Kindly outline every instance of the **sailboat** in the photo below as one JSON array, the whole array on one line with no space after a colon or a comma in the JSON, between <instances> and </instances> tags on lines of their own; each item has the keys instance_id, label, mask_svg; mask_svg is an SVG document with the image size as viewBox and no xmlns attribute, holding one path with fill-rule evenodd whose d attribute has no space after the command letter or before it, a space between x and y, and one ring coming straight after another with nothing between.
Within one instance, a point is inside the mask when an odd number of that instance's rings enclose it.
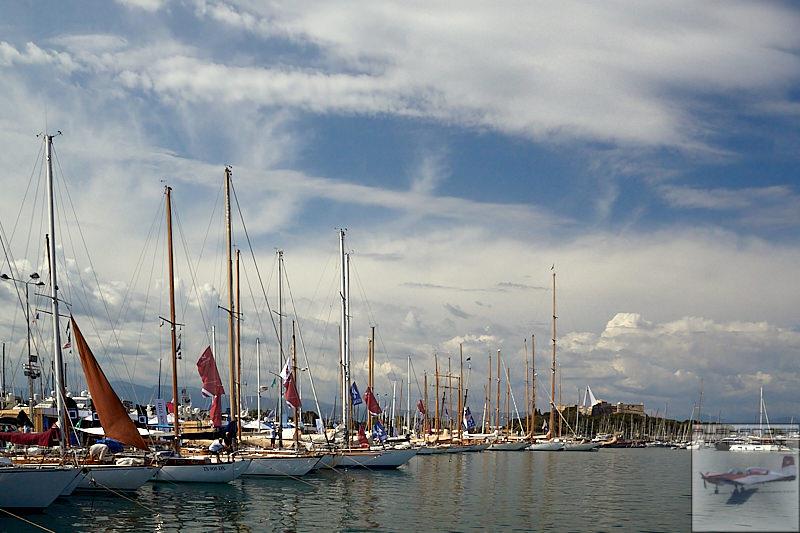
<instances>
[{"instance_id":1,"label":"sailboat","mask_svg":"<svg viewBox=\"0 0 800 533\"><path fill-rule=\"evenodd\" d=\"M564 444L558 439L552 437L555 426L555 413L556 409L555 398L556 356L556 322L557 318L556 311L556 274L553 266L552 279L553 294L552 307L553 311L552 316L552 355L551 378L550 407L550 412L548 430L543 439L534 441L527 449L534 451L559 451L564 449Z\"/></svg>"},{"instance_id":2,"label":"sailboat","mask_svg":"<svg viewBox=\"0 0 800 533\"><path fill-rule=\"evenodd\" d=\"M88 345L75 319L71 317L71 328L91 397L105 435L119 442L146 452L150 450L111 386ZM91 490L134 491L154 476L159 469L157 465L144 464L143 460L120 459L116 464L97 464L86 461L83 465L88 471L75 489L82 491Z\"/></svg>"},{"instance_id":3,"label":"sailboat","mask_svg":"<svg viewBox=\"0 0 800 533\"><path fill-rule=\"evenodd\" d=\"M734 452L791 452L792 450L787 446L778 442L773 438L768 416L766 412L766 405L763 396L763 386L760 390L759 414L758 435L751 435L747 437L747 442L731 444L728 450ZM764 419L766 418L767 433L771 436L764 437Z\"/></svg>"},{"instance_id":4,"label":"sailboat","mask_svg":"<svg viewBox=\"0 0 800 533\"><path fill-rule=\"evenodd\" d=\"M349 254L345 252L345 232L342 228L339 232L340 240L341 280L340 288L341 306L341 342L340 346L341 382L342 420L344 428L344 447L338 450L334 458L323 458L323 462L326 466L331 465L342 468L395 469L405 464L417 454L418 449L411 447L390 448L386 447L356 448L351 447L352 425L352 401L350 393L351 374L350 369L350 325L349 302Z\"/></svg>"},{"instance_id":5,"label":"sailboat","mask_svg":"<svg viewBox=\"0 0 800 533\"><path fill-rule=\"evenodd\" d=\"M225 462L220 460L212 462L210 456L182 456L180 444L180 418L178 410L177 349L174 279L174 270L172 236L171 187L165 186L167 235L170 318L164 321L169 323L171 332L172 379L174 414L174 453L166 458L162 466L152 481L180 482L227 483L239 478L250 466L250 460L229 461ZM228 234L228 265L229 295L232 300L232 267L230 255L230 209L226 210ZM230 199L230 169L226 168L225 173L226 179L225 183L226 201ZM229 333L233 331L233 309L231 309L229 320ZM231 415L235 412L233 399L236 394L231 390ZM232 351L233 335L229 334L229 346ZM236 366L232 365L231 370L232 376Z\"/></svg>"},{"instance_id":6,"label":"sailboat","mask_svg":"<svg viewBox=\"0 0 800 533\"><path fill-rule=\"evenodd\" d=\"M118 488L138 487L146 481L146 477L152 476L156 469L142 466L120 467L113 465L82 466L64 465L66 446L65 436L68 419L65 415L62 346L60 337L58 283L56 253L55 210L52 159L52 144L54 135L44 134L45 148L49 225L48 248L50 260L50 294L53 325L53 355L55 375L58 427L53 427L44 434L58 434L60 458L60 464L23 464L17 467L9 466L10 461L5 461L0 471L0 507L45 507L60 495L69 495L77 488L86 483L89 487ZM95 376L106 379L90 352L89 353L94 365ZM22 437L10 434L6 440L17 442ZM43 436L40 444L49 445L50 436ZM83 338L73 321L79 340L83 342ZM98 399L102 404L108 399L99 394ZM124 418L133 426L123 407ZM113 398L119 403L118 399L108 385ZM108 422L108 411L104 411L103 417ZM26 438L37 437L32 434L26 434ZM118 425L124 425L124 419Z\"/></svg>"}]
</instances>

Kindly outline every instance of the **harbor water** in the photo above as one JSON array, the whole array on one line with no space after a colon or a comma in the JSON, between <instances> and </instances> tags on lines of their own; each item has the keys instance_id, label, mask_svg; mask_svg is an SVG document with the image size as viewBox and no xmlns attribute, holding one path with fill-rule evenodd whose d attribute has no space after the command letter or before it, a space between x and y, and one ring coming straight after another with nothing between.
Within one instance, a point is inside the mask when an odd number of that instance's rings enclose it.
<instances>
[{"instance_id":1,"label":"harbor water","mask_svg":"<svg viewBox=\"0 0 800 533\"><path fill-rule=\"evenodd\" d=\"M297 479L241 479L227 485L147 484L129 499L111 495L74 496L60 499L42 512L25 514L24 518L56 531L291 531L327 530L332 531L411 531L532 530L585 531L609 530L688 531L691 527L691 454L687 451L651 448L637 449L604 449L597 452L491 452L419 456L397 471L324 471ZM7 516L0 518L1 531L38 531L18 520Z\"/></svg>"}]
</instances>

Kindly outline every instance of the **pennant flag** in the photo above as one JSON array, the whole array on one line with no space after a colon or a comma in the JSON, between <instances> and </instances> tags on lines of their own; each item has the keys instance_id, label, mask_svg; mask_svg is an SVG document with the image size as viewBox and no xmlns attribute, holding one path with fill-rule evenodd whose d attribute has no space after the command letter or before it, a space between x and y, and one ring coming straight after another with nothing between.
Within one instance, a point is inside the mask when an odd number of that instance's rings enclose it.
<instances>
[{"instance_id":1,"label":"pennant flag","mask_svg":"<svg viewBox=\"0 0 800 533\"><path fill-rule=\"evenodd\" d=\"M285 386L290 373L292 369L291 360L291 355L287 359L285 364L279 375L281 378L284 385Z\"/></svg>"},{"instance_id":2,"label":"pennant flag","mask_svg":"<svg viewBox=\"0 0 800 533\"><path fill-rule=\"evenodd\" d=\"M298 410L301 406L301 400L299 395L295 384L294 373L292 372L288 374L288 375L284 385L285 389L285 397L287 404Z\"/></svg>"},{"instance_id":3,"label":"pennant flag","mask_svg":"<svg viewBox=\"0 0 800 533\"><path fill-rule=\"evenodd\" d=\"M359 391L357 386L355 382L353 382L350 388L351 402L353 406L362 404L363 402Z\"/></svg>"},{"instance_id":4,"label":"pennant flag","mask_svg":"<svg viewBox=\"0 0 800 533\"><path fill-rule=\"evenodd\" d=\"M542 430L543 430L547 431L548 427L547 421L544 421L542 426Z\"/></svg>"},{"instance_id":5,"label":"pennant flag","mask_svg":"<svg viewBox=\"0 0 800 533\"><path fill-rule=\"evenodd\" d=\"M198 372L202 381L202 387L201 392L204 396L212 398L210 413L211 420L214 427L222 427L220 396L225 393L212 351L209 345L199 359L197 363Z\"/></svg>"},{"instance_id":6,"label":"pennant flag","mask_svg":"<svg viewBox=\"0 0 800 533\"><path fill-rule=\"evenodd\" d=\"M423 400L421 399L419 399L417 403L417 408L420 413L420 414L424 415L427 413L426 412Z\"/></svg>"},{"instance_id":7,"label":"pennant flag","mask_svg":"<svg viewBox=\"0 0 800 533\"><path fill-rule=\"evenodd\" d=\"M368 408L369 412L374 415L378 415L382 413L382 411L370 387L367 387L364 397Z\"/></svg>"},{"instance_id":8,"label":"pennant flag","mask_svg":"<svg viewBox=\"0 0 800 533\"><path fill-rule=\"evenodd\" d=\"M476 424L469 408L465 406L464 413L463 423L467 430L470 431L475 428Z\"/></svg>"},{"instance_id":9,"label":"pennant flag","mask_svg":"<svg viewBox=\"0 0 800 533\"><path fill-rule=\"evenodd\" d=\"M388 436L386 431L380 421L376 421L373 427L372 436L373 434L373 439L376 439L382 442L386 441Z\"/></svg>"},{"instance_id":10,"label":"pennant flag","mask_svg":"<svg viewBox=\"0 0 800 533\"><path fill-rule=\"evenodd\" d=\"M358 435L359 443L361 447L369 447L369 443L365 432L365 428L364 424L359 425Z\"/></svg>"}]
</instances>

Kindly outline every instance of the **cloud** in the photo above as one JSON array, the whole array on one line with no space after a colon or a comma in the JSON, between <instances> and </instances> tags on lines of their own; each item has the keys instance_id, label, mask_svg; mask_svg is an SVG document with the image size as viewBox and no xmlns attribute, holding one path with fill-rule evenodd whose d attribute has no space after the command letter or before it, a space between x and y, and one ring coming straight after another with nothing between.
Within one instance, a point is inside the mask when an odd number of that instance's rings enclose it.
<instances>
[{"instance_id":1,"label":"cloud","mask_svg":"<svg viewBox=\"0 0 800 533\"><path fill-rule=\"evenodd\" d=\"M698 99L709 95L758 100L780 94L800 73L800 62L794 53L800 42L794 29L799 23L797 13L781 6L741 2L721 10L714 6L685 2L645 7L633 11L621 4L586 5L578 2L559 3L558 7L534 4L509 12L478 4L463 5L454 19L449 6L432 4L419 11L404 5L353 2L344 7L312 1L279 6L254 2L199 2L199 15L270 40L287 39L299 46L315 46L326 68L339 72L325 77L326 90L298 93L299 101L317 110L332 109L425 116L451 123L486 128L537 139L582 138L606 140L625 144L702 146L705 127L697 112ZM278 80L265 94L276 94L275 86L296 87L279 71L263 75ZM291 73L305 78L302 86L315 87L319 72ZM284 101L292 98L290 91L284 91Z\"/></svg>"},{"instance_id":2,"label":"cloud","mask_svg":"<svg viewBox=\"0 0 800 533\"><path fill-rule=\"evenodd\" d=\"M534 290L550 290L546 287L512 282L498 282L496 286L505 289L511 289Z\"/></svg>"},{"instance_id":3,"label":"cloud","mask_svg":"<svg viewBox=\"0 0 800 533\"><path fill-rule=\"evenodd\" d=\"M160 10L165 4L165 0L114 0L119 4L129 9L140 9L147 12L154 12Z\"/></svg>"},{"instance_id":4,"label":"cloud","mask_svg":"<svg viewBox=\"0 0 800 533\"><path fill-rule=\"evenodd\" d=\"M720 211L734 211L739 213L737 219L740 224L758 227L800 227L800 195L788 186L779 186L734 188L720 188L704 189L691 187L665 186L659 188L663 198L669 205L677 208L686 209Z\"/></svg>"},{"instance_id":5,"label":"cloud","mask_svg":"<svg viewBox=\"0 0 800 533\"><path fill-rule=\"evenodd\" d=\"M474 316L464 311L457 305L447 303L442 304L448 312L456 317L464 319Z\"/></svg>"}]
</instances>

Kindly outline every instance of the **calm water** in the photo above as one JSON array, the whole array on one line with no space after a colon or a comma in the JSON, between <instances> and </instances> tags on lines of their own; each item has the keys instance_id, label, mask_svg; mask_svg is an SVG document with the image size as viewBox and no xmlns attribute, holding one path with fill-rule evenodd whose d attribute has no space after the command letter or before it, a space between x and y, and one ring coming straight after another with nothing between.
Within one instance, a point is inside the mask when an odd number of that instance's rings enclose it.
<instances>
[{"instance_id":1,"label":"calm water","mask_svg":"<svg viewBox=\"0 0 800 533\"><path fill-rule=\"evenodd\" d=\"M135 495L137 504L112 496L80 496L58 501L43 512L25 516L56 531L234 531L305 530L466 531L478 529L599 531L611 530L686 531L691 528L690 452L664 449L620 449L586 453L546 452L493 452L415 457L408 465L394 472L322 472L299 481L246 479L222 486L147 484ZM0 530L36 531L13 519L0 518Z\"/></svg>"}]
</instances>

